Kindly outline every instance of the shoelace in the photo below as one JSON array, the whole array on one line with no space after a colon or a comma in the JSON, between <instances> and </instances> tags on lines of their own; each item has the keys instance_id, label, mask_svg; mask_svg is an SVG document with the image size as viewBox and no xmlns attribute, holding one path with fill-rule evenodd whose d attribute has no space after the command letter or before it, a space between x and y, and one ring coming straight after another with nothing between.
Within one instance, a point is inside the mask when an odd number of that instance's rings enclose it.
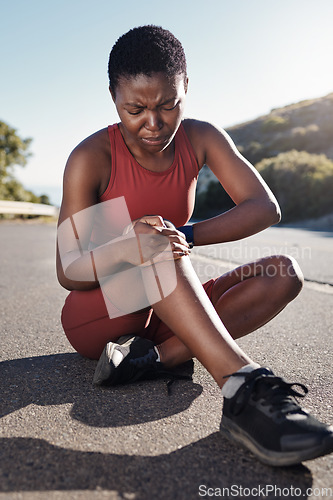
<instances>
[{"instance_id":1,"label":"shoelace","mask_svg":"<svg viewBox=\"0 0 333 500\"><path fill-rule=\"evenodd\" d=\"M130 360L130 364L134 365L138 367L143 367L147 365L153 365L156 360L156 352L152 349L150 349L147 354L143 355L145 356L135 358Z\"/></svg>"},{"instance_id":2,"label":"shoelace","mask_svg":"<svg viewBox=\"0 0 333 500\"><path fill-rule=\"evenodd\" d=\"M156 359L156 354L154 350L150 349L148 353L141 357L138 357L130 360L130 364L141 368L146 367L148 372L149 371L153 372L154 377L167 378L166 383L167 393L169 397L171 394L171 387L176 380L192 380L191 376L164 368L160 363L155 363Z\"/></svg>"},{"instance_id":3,"label":"shoelace","mask_svg":"<svg viewBox=\"0 0 333 500\"><path fill-rule=\"evenodd\" d=\"M267 374L258 373L251 377L251 374L247 377L231 405L230 410L235 416L242 412L252 395L254 400L264 399L267 400L261 404L267 406L271 406L272 413L279 412L283 414L299 412L301 409L292 397L294 396L303 398L308 392L307 387L300 383L287 383L283 378ZM244 373L237 372L228 376L244 376ZM300 388L305 392L301 393L292 388L296 386Z\"/></svg>"},{"instance_id":4,"label":"shoelace","mask_svg":"<svg viewBox=\"0 0 333 500\"><path fill-rule=\"evenodd\" d=\"M165 375L170 379L166 381L167 395L170 396L171 394L171 387L175 381L180 380L192 380L192 377L188 375L184 374L179 374L181 373L176 374L169 371L168 373L166 370Z\"/></svg>"}]
</instances>

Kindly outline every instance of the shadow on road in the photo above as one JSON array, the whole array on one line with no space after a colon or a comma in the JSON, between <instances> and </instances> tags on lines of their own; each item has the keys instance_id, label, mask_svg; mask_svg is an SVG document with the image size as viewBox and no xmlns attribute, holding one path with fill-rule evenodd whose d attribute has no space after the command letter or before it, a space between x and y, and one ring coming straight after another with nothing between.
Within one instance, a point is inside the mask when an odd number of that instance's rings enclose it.
<instances>
[{"instance_id":1,"label":"shadow on road","mask_svg":"<svg viewBox=\"0 0 333 500\"><path fill-rule=\"evenodd\" d=\"M16 437L0 439L0 492L45 491L83 491L104 490L118 492L119 497L140 500L150 500L155 497L161 500L189 500L212 496L211 492L224 488L224 498L241 497L240 487L248 498L264 496L248 494L251 488L272 488L265 492L265 498L295 498L287 493L294 487L306 499L306 490L312 486L312 476L309 469L301 465L296 467L274 468L260 464L248 451L239 449L216 432L207 437L170 453L156 456L125 455L74 450L53 445L43 439ZM184 411L202 392L202 386L189 381L177 382L171 397L165 396L163 381L147 382L104 390L93 387L91 382L96 362L85 359L74 353L61 354L5 361L0 364L0 382L2 390L1 417L29 404L50 405L73 403L71 416L88 425L99 427L114 427L132 425L156 420ZM202 495L206 490L211 494Z\"/></svg>"},{"instance_id":2,"label":"shadow on road","mask_svg":"<svg viewBox=\"0 0 333 500\"><path fill-rule=\"evenodd\" d=\"M52 355L11 360L0 363L0 385L2 393L0 408L0 418L30 404L35 404L43 406L72 403L71 416L87 425L99 427L113 427L138 424L143 422L154 421L186 410L202 392L202 387L190 381L176 381L173 388L174 396L170 398L166 397L167 390L166 385L163 381L153 382L147 381L130 385L104 389L93 387L92 380L96 362L85 359L75 353L65 353Z\"/></svg>"},{"instance_id":3,"label":"shadow on road","mask_svg":"<svg viewBox=\"0 0 333 500\"><path fill-rule=\"evenodd\" d=\"M75 451L54 446L43 440L24 438L0 439L0 449L2 476L0 491L5 492L19 491L80 490L96 490L100 489L118 492L121 498L134 498L138 500L157 498L161 500L187 500L200 498L199 491L204 492L211 488L225 488L223 498L238 496L232 493L243 489L243 493L249 498L255 498L259 495L249 495L247 489L262 487L272 487L264 498L294 498L288 494L292 489L306 498L306 490L312 486L312 478L307 468L303 466L276 469L261 465L252 459L248 453L240 451L235 455L233 446L223 440L219 433L214 433L204 439L168 454L152 457Z\"/></svg>"}]
</instances>

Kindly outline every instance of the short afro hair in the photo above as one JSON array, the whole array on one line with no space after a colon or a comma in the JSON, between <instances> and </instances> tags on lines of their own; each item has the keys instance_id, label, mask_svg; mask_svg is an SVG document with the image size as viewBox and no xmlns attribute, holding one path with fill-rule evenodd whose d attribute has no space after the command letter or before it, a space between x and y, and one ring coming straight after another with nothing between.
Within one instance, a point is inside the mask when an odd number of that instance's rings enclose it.
<instances>
[{"instance_id":1,"label":"short afro hair","mask_svg":"<svg viewBox=\"0 0 333 500\"><path fill-rule=\"evenodd\" d=\"M121 77L130 78L141 74L149 76L157 72L163 72L169 77L184 73L184 82L187 77L187 70L185 53L181 43L171 32L153 24L134 28L123 35L117 40L112 49L109 57L108 72L110 89L114 95L115 91Z\"/></svg>"}]
</instances>

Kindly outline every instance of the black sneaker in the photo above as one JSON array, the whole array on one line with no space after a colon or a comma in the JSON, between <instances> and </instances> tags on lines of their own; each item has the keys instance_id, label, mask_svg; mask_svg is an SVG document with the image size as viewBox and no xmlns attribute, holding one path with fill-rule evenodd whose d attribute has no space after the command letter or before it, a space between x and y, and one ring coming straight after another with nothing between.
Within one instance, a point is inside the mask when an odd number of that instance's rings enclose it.
<instances>
[{"instance_id":1,"label":"black sneaker","mask_svg":"<svg viewBox=\"0 0 333 500\"><path fill-rule=\"evenodd\" d=\"M289 384L284 379L277 377L267 368L260 368L246 374L237 372L229 376L245 376L245 381L232 398L224 398L222 419L220 429L226 436L235 440L243 445L251 451L264 463L274 466L281 466L294 465L333 452L333 427L320 422L299 406L292 396L304 397L308 390L303 384ZM305 393L300 393L293 389L293 385L300 387Z\"/></svg>"},{"instance_id":2,"label":"black sneaker","mask_svg":"<svg viewBox=\"0 0 333 500\"><path fill-rule=\"evenodd\" d=\"M128 335L118 338L117 343L113 342L107 343L101 355L96 368L93 380L94 385L117 385L136 381L143 378L154 378L154 374L159 370L161 363L156 362L158 355L154 348L154 344L150 340L135 336Z\"/></svg>"}]
</instances>

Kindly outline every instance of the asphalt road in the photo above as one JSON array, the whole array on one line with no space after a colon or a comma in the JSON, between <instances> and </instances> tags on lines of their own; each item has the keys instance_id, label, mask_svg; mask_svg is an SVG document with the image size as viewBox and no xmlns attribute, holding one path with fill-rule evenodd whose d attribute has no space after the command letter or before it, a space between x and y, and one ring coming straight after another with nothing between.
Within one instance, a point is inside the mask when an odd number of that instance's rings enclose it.
<instances>
[{"instance_id":1,"label":"asphalt road","mask_svg":"<svg viewBox=\"0 0 333 500\"><path fill-rule=\"evenodd\" d=\"M221 415L222 399L219 390L206 370L196 362L193 381L176 381L171 396L167 395L164 381L144 382L112 389L96 389L91 384L95 362L81 358L68 344L60 325L60 313L66 293L57 283L54 268L55 226L50 224L0 223L0 312L1 324L0 379L1 394L0 443L0 499L80 499L187 500L216 497L231 498L333 498L333 456L325 457L294 467L276 469L262 465L249 453L226 441L218 432ZM300 261L308 281L300 296L269 324L238 342L253 358L290 380L305 383L311 391L303 404L325 422L333 422L332 407L333 287L322 283L332 283L332 234L288 229L274 228L240 244L244 254L236 255L237 244L195 250L192 260L202 280L224 271L234 263L259 257L256 253L290 253L284 243L290 244Z\"/></svg>"},{"instance_id":2,"label":"asphalt road","mask_svg":"<svg viewBox=\"0 0 333 500\"><path fill-rule=\"evenodd\" d=\"M232 243L211 246L201 247L197 250L200 256L207 256L211 259L217 260L225 265L231 265L249 262L261 257L276 254L286 254L290 255L296 259L300 265L306 280L318 283L325 283L333 285L333 232L303 230L298 228L280 227L275 226L248 238Z\"/></svg>"}]
</instances>

